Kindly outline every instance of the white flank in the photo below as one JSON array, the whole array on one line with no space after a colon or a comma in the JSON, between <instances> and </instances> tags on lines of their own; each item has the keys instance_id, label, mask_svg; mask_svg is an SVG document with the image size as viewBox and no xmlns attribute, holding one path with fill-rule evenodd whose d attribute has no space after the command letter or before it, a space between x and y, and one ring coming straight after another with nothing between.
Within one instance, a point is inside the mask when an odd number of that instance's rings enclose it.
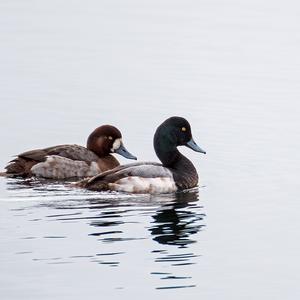
<instances>
[{"instance_id":1,"label":"white flank","mask_svg":"<svg viewBox=\"0 0 300 300\"><path fill-rule=\"evenodd\" d=\"M114 183L109 184L110 189L117 191L132 193L147 193L154 194L169 193L176 192L177 188L173 179L174 178L166 177L147 178L135 176L132 176L121 179Z\"/></svg>"}]
</instances>

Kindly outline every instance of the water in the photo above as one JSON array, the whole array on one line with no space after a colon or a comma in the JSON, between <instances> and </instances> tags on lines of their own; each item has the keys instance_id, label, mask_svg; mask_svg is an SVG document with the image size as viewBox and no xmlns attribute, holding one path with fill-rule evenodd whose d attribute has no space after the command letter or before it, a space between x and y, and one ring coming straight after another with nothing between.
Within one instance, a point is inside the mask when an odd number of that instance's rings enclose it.
<instances>
[{"instance_id":1,"label":"water","mask_svg":"<svg viewBox=\"0 0 300 300\"><path fill-rule=\"evenodd\" d=\"M156 160L152 145L153 134L158 124L171 115L184 116L190 121L195 141L208 153L204 156L184 148L179 149L192 160L199 171L201 179L199 188L184 194L157 196L138 196L91 193L53 182L26 181L0 178L0 267L0 299L79 299L99 296L110 299L128 299L141 294L145 299L170 297L178 299L195 297L205 299L298 299L300 295L298 275L299 265L299 164L300 58L299 21L300 5L295 1L184 1L89 1L84 3L77 1L13 1L0 2L0 63L1 107L0 130L1 139L0 166L4 166L12 155L30 149L64 143L84 144L88 134L98 125L109 123L121 128L127 148L141 160ZM129 162L118 157L122 163Z\"/></svg>"},{"instance_id":2,"label":"water","mask_svg":"<svg viewBox=\"0 0 300 300\"><path fill-rule=\"evenodd\" d=\"M198 251L191 246L197 241L194 237L204 226L204 217L203 208L198 202L198 190L170 196L153 197L146 195L134 196L73 191L56 184L45 187L37 182L28 182L9 180L6 187L8 193L7 202L2 204L6 214L1 217L1 229L6 233L5 254L14 256L5 270L6 264L2 262L4 274L10 275L10 270L15 269L16 275L1 278L4 295L21 296L24 292L29 295L49 298L58 297L65 293L76 298L79 290L70 287L76 282L80 285L80 291L86 293L85 288L91 289L90 296L98 292L104 293L110 290L145 289L142 282L149 282L151 289L185 288L195 286L189 273L189 267L197 263ZM19 279L23 286L15 287L12 295L9 285ZM66 275L71 285L65 285ZM101 284L94 286L96 281L101 280ZM129 273L136 274L130 279Z\"/></svg>"}]
</instances>

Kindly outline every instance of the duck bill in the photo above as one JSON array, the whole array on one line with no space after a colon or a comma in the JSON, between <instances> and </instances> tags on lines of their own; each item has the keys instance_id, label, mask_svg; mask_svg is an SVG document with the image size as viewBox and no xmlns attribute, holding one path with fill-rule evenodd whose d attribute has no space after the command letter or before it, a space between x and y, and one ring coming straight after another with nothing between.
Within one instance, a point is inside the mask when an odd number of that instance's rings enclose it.
<instances>
[{"instance_id":1,"label":"duck bill","mask_svg":"<svg viewBox=\"0 0 300 300\"><path fill-rule=\"evenodd\" d=\"M119 148L117 148L114 152L128 159L130 159L137 160L137 157L133 155L125 148L123 144L121 144Z\"/></svg>"},{"instance_id":2,"label":"duck bill","mask_svg":"<svg viewBox=\"0 0 300 300\"><path fill-rule=\"evenodd\" d=\"M186 143L186 146L197 152L199 152L205 154L206 154L206 152L198 146L194 140L193 139L192 137L190 141Z\"/></svg>"}]
</instances>

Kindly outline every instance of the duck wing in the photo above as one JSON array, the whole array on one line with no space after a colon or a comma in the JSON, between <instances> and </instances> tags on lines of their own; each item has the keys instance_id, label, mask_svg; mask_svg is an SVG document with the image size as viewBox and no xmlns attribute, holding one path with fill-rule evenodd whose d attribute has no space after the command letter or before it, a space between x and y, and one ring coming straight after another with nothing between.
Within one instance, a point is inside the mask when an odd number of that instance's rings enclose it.
<instances>
[{"instance_id":1,"label":"duck wing","mask_svg":"<svg viewBox=\"0 0 300 300\"><path fill-rule=\"evenodd\" d=\"M83 180L76 185L92 190L111 190L140 193L149 192L149 189L162 191L161 189L165 190L169 192L177 189L176 188L172 173L169 169L158 163L148 162L142 162L138 163L134 163L120 166L108 171L104 172L89 179Z\"/></svg>"},{"instance_id":2,"label":"duck wing","mask_svg":"<svg viewBox=\"0 0 300 300\"><path fill-rule=\"evenodd\" d=\"M64 157L69 159L82 161L89 162L96 161L99 157L91 151L86 148L82 146L76 145L70 145L66 144L68 145L59 145L42 149L38 149L25 152L18 155L18 157L20 157L24 159L32 160L37 162L41 162L46 160L47 156L51 156L54 155Z\"/></svg>"},{"instance_id":3,"label":"duck wing","mask_svg":"<svg viewBox=\"0 0 300 300\"><path fill-rule=\"evenodd\" d=\"M82 169L82 167L88 168L91 163L98 160L98 156L91 151L86 148L82 146L76 145L59 145L42 149L38 149L29 151L19 154L16 158L9 162L7 166L5 167L7 175L12 176L20 176L24 177L32 175L32 168L38 164L42 167L41 163L46 162L47 158L52 158L57 162L52 165L59 163L66 163L70 166L76 171L78 168ZM50 174L46 177L52 178L54 175ZM47 170L53 169L53 165L50 169L48 165ZM92 173L93 175L99 173L95 171ZM75 165L73 167L72 163L73 161ZM66 161L62 161L63 158ZM43 177L42 175L39 176Z\"/></svg>"}]
</instances>

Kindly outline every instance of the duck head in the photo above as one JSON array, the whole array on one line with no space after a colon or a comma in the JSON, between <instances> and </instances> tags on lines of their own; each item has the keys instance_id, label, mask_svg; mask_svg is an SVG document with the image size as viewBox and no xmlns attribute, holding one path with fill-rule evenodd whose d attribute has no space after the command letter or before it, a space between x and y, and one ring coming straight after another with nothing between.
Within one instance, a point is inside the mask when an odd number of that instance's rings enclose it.
<instances>
[{"instance_id":1,"label":"duck head","mask_svg":"<svg viewBox=\"0 0 300 300\"><path fill-rule=\"evenodd\" d=\"M161 124L157 129L154 136L154 147L157 155L160 160L166 165L170 164L178 151L176 146L186 146L197 152L206 154L206 152L199 147L194 140L192 136L191 127L188 121L181 117L170 117Z\"/></svg>"},{"instance_id":2,"label":"duck head","mask_svg":"<svg viewBox=\"0 0 300 300\"><path fill-rule=\"evenodd\" d=\"M108 156L110 153L116 153L126 158L136 160L137 158L129 152L123 145L121 132L115 127L110 125L104 125L95 129L89 136L87 142L87 149L92 151L100 157Z\"/></svg>"}]
</instances>

